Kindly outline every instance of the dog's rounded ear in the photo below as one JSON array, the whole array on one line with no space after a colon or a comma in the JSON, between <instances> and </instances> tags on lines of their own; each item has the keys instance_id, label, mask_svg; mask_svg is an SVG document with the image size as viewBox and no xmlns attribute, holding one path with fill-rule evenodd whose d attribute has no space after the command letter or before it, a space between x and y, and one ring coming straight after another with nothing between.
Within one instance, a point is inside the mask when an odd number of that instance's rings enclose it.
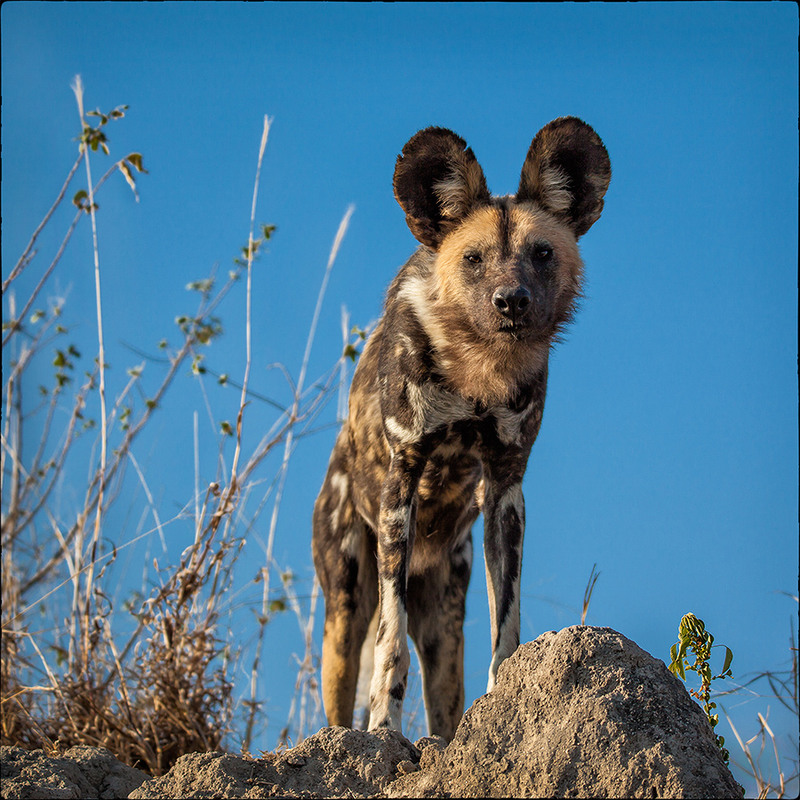
<instances>
[{"instance_id":1,"label":"dog's rounded ear","mask_svg":"<svg viewBox=\"0 0 800 800\"><path fill-rule=\"evenodd\" d=\"M611 168L608 153L600 138L591 127L576 117L562 117L551 122L540 130L532 141L522 170L517 200L536 202L565 221L578 237L584 234L600 216L603 208L603 199L611 179Z\"/></svg>"},{"instance_id":2,"label":"dog's rounded ear","mask_svg":"<svg viewBox=\"0 0 800 800\"><path fill-rule=\"evenodd\" d=\"M415 134L406 144L397 159L393 181L395 197L405 212L408 226L415 237L424 245L437 249L444 238L474 207L489 201L490 195L483 172L472 151L463 139L448 129L436 127L429 127Z\"/></svg>"}]
</instances>

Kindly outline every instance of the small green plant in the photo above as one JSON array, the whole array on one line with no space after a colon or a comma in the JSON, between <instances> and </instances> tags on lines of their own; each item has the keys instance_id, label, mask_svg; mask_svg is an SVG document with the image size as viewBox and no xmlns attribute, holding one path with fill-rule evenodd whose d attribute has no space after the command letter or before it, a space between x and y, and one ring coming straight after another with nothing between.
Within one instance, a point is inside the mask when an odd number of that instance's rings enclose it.
<instances>
[{"instance_id":1,"label":"small green plant","mask_svg":"<svg viewBox=\"0 0 800 800\"><path fill-rule=\"evenodd\" d=\"M714 638L705 628L704 622L693 614L689 613L682 617L679 627L679 640L670 649L671 662L668 667L671 672L686 681L685 670L695 671L701 679L700 690L690 689L690 694L699 700L713 730L719 722L719 714L712 713L717 704L710 701L710 688L713 680L732 677L730 666L733 659L733 653L727 646L721 645L726 650L722 671L714 676L709 664ZM721 751L725 764L729 764L729 752L724 746L724 737L715 734L715 739ZM694 663L690 663L687 654L690 649L695 657Z\"/></svg>"}]
</instances>

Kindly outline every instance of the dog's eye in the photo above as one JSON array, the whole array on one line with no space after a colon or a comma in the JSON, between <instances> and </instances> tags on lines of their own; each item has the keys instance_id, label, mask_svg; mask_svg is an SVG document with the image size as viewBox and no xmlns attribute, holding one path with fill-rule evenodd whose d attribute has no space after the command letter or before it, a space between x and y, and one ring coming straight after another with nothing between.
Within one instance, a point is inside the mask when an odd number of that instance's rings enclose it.
<instances>
[{"instance_id":1,"label":"dog's eye","mask_svg":"<svg viewBox=\"0 0 800 800\"><path fill-rule=\"evenodd\" d=\"M478 253L472 252L467 252L464 257L468 261L473 265L477 265L482 263L482 258Z\"/></svg>"},{"instance_id":2,"label":"dog's eye","mask_svg":"<svg viewBox=\"0 0 800 800\"><path fill-rule=\"evenodd\" d=\"M549 261L553 255L553 251L551 246L544 243L534 245L533 254L534 261L541 262Z\"/></svg>"}]
</instances>

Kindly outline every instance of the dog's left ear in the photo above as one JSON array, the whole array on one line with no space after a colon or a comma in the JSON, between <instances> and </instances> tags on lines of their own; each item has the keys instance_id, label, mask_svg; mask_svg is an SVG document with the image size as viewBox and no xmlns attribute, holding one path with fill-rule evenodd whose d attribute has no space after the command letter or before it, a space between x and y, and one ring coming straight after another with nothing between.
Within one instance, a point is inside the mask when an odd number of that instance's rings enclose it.
<instances>
[{"instance_id":1,"label":"dog's left ear","mask_svg":"<svg viewBox=\"0 0 800 800\"><path fill-rule=\"evenodd\" d=\"M429 127L417 133L407 142L397 160L394 175L394 191L396 199L405 212L408 226L418 241L436 250L444 238L473 208L491 200L483 172L472 151L463 139L448 129L436 127Z\"/></svg>"},{"instance_id":2,"label":"dog's left ear","mask_svg":"<svg viewBox=\"0 0 800 800\"><path fill-rule=\"evenodd\" d=\"M611 169L608 154L600 138L591 127L576 117L562 117L551 122L542 128L532 141L522 171L517 200L536 202L565 221L578 237L586 233L602 213L604 196L611 178Z\"/></svg>"}]
</instances>

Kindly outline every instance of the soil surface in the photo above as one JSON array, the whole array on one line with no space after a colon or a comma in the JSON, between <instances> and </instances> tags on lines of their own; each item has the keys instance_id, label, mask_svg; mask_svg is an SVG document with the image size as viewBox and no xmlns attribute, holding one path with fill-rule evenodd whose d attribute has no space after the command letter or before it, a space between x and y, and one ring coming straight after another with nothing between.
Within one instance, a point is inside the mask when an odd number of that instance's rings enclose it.
<instances>
[{"instance_id":1,"label":"soil surface","mask_svg":"<svg viewBox=\"0 0 800 800\"><path fill-rule=\"evenodd\" d=\"M0 747L0 774L3 798L38 799L98 798L443 797L741 798L743 793L722 760L711 729L701 709L664 664L612 629L577 626L545 634L521 647L501 666L496 687L467 710L451 744L438 737L425 737L413 743L393 731L366 732L339 727L323 729L290 749L256 758L220 753L197 753L184 756L163 777L153 778L118 761L108 750L76 746L57 756L15 747Z\"/></svg>"}]
</instances>

